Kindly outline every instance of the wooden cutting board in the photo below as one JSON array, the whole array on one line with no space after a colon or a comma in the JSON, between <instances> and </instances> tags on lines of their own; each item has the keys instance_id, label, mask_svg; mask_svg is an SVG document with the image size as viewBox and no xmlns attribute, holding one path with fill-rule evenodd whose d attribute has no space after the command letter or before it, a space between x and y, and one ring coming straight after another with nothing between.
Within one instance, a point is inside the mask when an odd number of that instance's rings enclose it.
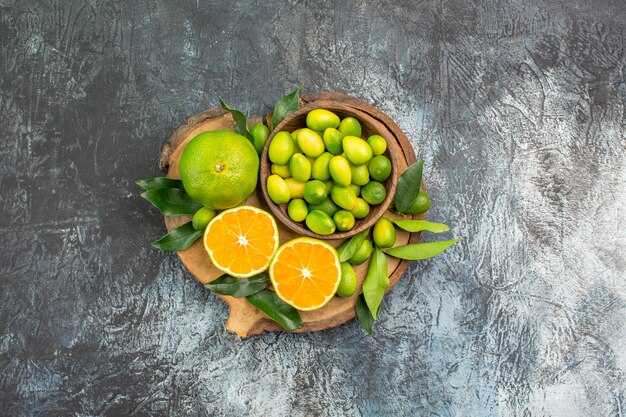
<instances>
[{"instance_id":1,"label":"wooden cutting board","mask_svg":"<svg viewBox=\"0 0 626 417\"><path fill-rule=\"evenodd\" d=\"M193 116L173 134L165 145L160 160L160 167L171 178L180 178L178 163L185 145L199 133L212 130L234 130L234 122L230 114L220 108L213 108ZM369 261L354 267L358 282L356 293L351 297L345 298L335 297L326 305L319 310L308 312L299 312L305 326L293 332L319 331L339 325L355 317L354 305L367 271ZM402 153L398 158L400 173L416 160L411 144L398 126L386 115L371 105L357 98L341 93L332 92L306 95L302 96L300 106L319 100L333 100L370 114L386 126L394 136ZM282 331L281 327L247 302L245 298L237 298L216 294L226 302L230 310L226 325L226 329L244 337L268 331ZM223 274L212 265L200 239L186 250L177 252L184 265L204 285ZM389 291L407 269L410 262L388 257L388 271L390 278ZM419 242L419 233L408 233L397 229L397 245ZM165 223L168 231L190 220L191 216L165 216ZM259 187L247 200L246 204L256 206L268 211ZM281 244L299 236L277 221ZM331 245L338 247L344 240L328 240ZM250 118L251 125L260 121L260 117ZM399 217L388 211L386 216L392 218ZM424 218L424 214L411 217L417 219ZM421 191L425 191L423 182Z\"/></svg>"}]
</instances>

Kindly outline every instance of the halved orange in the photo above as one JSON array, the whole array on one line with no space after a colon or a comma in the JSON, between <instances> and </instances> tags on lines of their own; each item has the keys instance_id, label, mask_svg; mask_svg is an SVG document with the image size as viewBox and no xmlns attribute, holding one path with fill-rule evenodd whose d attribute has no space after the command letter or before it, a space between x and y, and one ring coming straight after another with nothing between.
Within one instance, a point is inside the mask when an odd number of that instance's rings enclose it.
<instances>
[{"instance_id":1,"label":"halved orange","mask_svg":"<svg viewBox=\"0 0 626 417\"><path fill-rule=\"evenodd\" d=\"M335 295L341 279L341 271L339 259L336 250L328 244L316 239L302 237L289 241L281 246L270 264L269 274L277 295L284 301L299 310L309 311L323 307Z\"/></svg>"},{"instance_id":2,"label":"halved orange","mask_svg":"<svg viewBox=\"0 0 626 417\"><path fill-rule=\"evenodd\" d=\"M229 275L240 278L246 278L257 274L267 269L279 246L279 238L277 226L273 217L267 212L252 206L240 206L222 212L218 215L207 225L204 235L204 246L214 266Z\"/></svg>"}]
</instances>

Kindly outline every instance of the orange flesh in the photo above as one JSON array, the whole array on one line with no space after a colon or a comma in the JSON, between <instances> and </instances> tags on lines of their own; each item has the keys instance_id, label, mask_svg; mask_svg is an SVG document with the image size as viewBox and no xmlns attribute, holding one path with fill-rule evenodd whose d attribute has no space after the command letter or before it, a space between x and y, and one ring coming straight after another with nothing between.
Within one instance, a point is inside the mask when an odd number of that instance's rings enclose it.
<instances>
[{"instance_id":1,"label":"orange flesh","mask_svg":"<svg viewBox=\"0 0 626 417\"><path fill-rule=\"evenodd\" d=\"M338 279L338 271L335 258L327 248L305 242L300 242L286 248L278 254L273 269L273 275L277 291L286 299L304 309L319 305L325 301L327 297L333 293Z\"/></svg>"},{"instance_id":2,"label":"orange flesh","mask_svg":"<svg viewBox=\"0 0 626 417\"><path fill-rule=\"evenodd\" d=\"M213 223L207 236L206 243L213 253L213 258L216 263L236 274L246 274L267 267L268 263L274 252L275 244L275 231L271 221L266 214L258 213L252 210L243 209L229 213L225 213L221 220Z\"/></svg>"}]
</instances>

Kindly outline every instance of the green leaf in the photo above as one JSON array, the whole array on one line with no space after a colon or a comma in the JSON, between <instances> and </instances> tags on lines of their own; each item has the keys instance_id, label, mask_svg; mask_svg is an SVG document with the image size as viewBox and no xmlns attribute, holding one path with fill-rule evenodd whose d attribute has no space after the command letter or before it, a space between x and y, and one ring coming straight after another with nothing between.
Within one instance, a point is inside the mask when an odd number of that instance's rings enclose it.
<instances>
[{"instance_id":1,"label":"green leaf","mask_svg":"<svg viewBox=\"0 0 626 417\"><path fill-rule=\"evenodd\" d=\"M456 239L436 242L432 242L412 244L397 247L386 250L385 253L394 257L407 260L422 260L434 257L436 256L462 239L461 237Z\"/></svg>"},{"instance_id":2,"label":"green leaf","mask_svg":"<svg viewBox=\"0 0 626 417\"><path fill-rule=\"evenodd\" d=\"M297 310L283 301L271 290L264 289L264 290L248 296L246 298L248 302L264 313L286 330L293 330L303 327L303 322Z\"/></svg>"},{"instance_id":3,"label":"green leaf","mask_svg":"<svg viewBox=\"0 0 626 417\"><path fill-rule=\"evenodd\" d=\"M361 247L370 229L367 229L353 236L350 240L343 243L337 250L339 256L340 262L345 262L352 258Z\"/></svg>"},{"instance_id":4,"label":"green leaf","mask_svg":"<svg viewBox=\"0 0 626 417\"><path fill-rule=\"evenodd\" d=\"M167 234L160 239L152 243L152 246L158 249L169 251L175 251L187 249L198 238L203 235L203 231L198 231L194 229L191 221L173 229Z\"/></svg>"},{"instance_id":5,"label":"green leaf","mask_svg":"<svg viewBox=\"0 0 626 417\"><path fill-rule=\"evenodd\" d=\"M206 284L205 283L205 288L209 289L217 293L237 297L245 297L256 293L267 288L270 283L267 273L263 273L247 278L236 278L226 274Z\"/></svg>"},{"instance_id":6,"label":"green leaf","mask_svg":"<svg viewBox=\"0 0 626 417\"><path fill-rule=\"evenodd\" d=\"M362 286L364 298L371 313L374 319L376 319L385 291L389 285L389 280L387 266L387 260L384 253L380 249L376 248L373 253L366 276Z\"/></svg>"},{"instance_id":7,"label":"green leaf","mask_svg":"<svg viewBox=\"0 0 626 417\"><path fill-rule=\"evenodd\" d=\"M222 108L230 112L235 122L235 132L246 137L252 142L253 138L248 128L247 118L245 114L238 110L232 108L225 103L218 95L218 99Z\"/></svg>"},{"instance_id":8,"label":"green leaf","mask_svg":"<svg viewBox=\"0 0 626 417\"><path fill-rule=\"evenodd\" d=\"M156 207L159 208L162 214L169 216L185 214L193 214L204 206L192 199L183 189L173 188L159 188L148 190L141 194L141 196L150 202Z\"/></svg>"},{"instance_id":9,"label":"green leaf","mask_svg":"<svg viewBox=\"0 0 626 417\"><path fill-rule=\"evenodd\" d=\"M274 109L271 119L271 124L270 129L275 129L278 124L286 117L299 109L299 96L300 90L304 87L301 84L298 88L289 94L280 98L276 103Z\"/></svg>"},{"instance_id":10,"label":"green leaf","mask_svg":"<svg viewBox=\"0 0 626 417\"><path fill-rule=\"evenodd\" d=\"M403 172L398 181L395 198L395 208L398 213L405 213L411 206L413 202L417 197L421 186L424 160L420 160L410 166Z\"/></svg>"},{"instance_id":11,"label":"green leaf","mask_svg":"<svg viewBox=\"0 0 626 417\"><path fill-rule=\"evenodd\" d=\"M363 293L361 293L356 300L355 308L357 317L361 325L368 334L372 333L375 320L371 314L366 303Z\"/></svg>"},{"instance_id":12,"label":"green leaf","mask_svg":"<svg viewBox=\"0 0 626 417\"><path fill-rule=\"evenodd\" d=\"M394 220L394 223L400 228L406 231L411 232L427 231L435 233L440 233L449 231L449 227L446 224L430 222L425 220Z\"/></svg>"},{"instance_id":13,"label":"green leaf","mask_svg":"<svg viewBox=\"0 0 626 417\"><path fill-rule=\"evenodd\" d=\"M176 188L183 189L182 181L166 177L156 177L152 178L143 180L136 180L135 183L146 190L158 189L163 188Z\"/></svg>"}]
</instances>

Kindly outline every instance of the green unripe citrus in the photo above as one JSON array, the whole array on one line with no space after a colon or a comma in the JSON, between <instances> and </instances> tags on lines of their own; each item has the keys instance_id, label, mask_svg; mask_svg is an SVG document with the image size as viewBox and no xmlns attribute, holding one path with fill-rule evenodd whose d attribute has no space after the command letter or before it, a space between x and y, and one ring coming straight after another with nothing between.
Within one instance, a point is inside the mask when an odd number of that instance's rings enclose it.
<instances>
[{"instance_id":1,"label":"green unripe citrus","mask_svg":"<svg viewBox=\"0 0 626 417\"><path fill-rule=\"evenodd\" d=\"M294 143L292 138L289 132L281 131L276 134L272 140L269 146L268 153L269 158L271 162L279 165L283 165L287 164L292 155L294 151Z\"/></svg>"},{"instance_id":2,"label":"green unripe citrus","mask_svg":"<svg viewBox=\"0 0 626 417\"><path fill-rule=\"evenodd\" d=\"M359 137L353 136L344 136L342 141L343 149L346 155L346 157L351 163L355 165L359 165L366 164L372 157L372 151L368 143Z\"/></svg>"},{"instance_id":3,"label":"green unripe citrus","mask_svg":"<svg viewBox=\"0 0 626 417\"><path fill-rule=\"evenodd\" d=\"M334 202L340 207L346 210L351 210L356 203L357 198L353 190L348 186L346 187L335 184L331 189L331 197Z\"/></svg>"},{"instance_id":4,"label":"green unripe citrus","mask_svg":"<svg viewBox=\"0 0 626 417\"><path fill-rule=\"evenodd\" d=\"M338 231L345 231L349 230L353 228L355 223L355 218L353 214L349 211L345 210L338 210L333 216L333 220L336 226Z\"/></svg>"},{"instance_id":5,"label":"green unripe citrus","mask_svg":"<svg viewBox=\"0 0 626 417\"><path fill-rule=\"evenodd\" d=\"M323 134L323 141L328 152L334 155L340 155L343 151L342 143L343 135L337 129L331 128L327 128Z\"/></svg>"},{"instance_id":6,"label":"green unripe citrus","mask_svg":"<svg viewBox=\"0 0 626 417\"><path fill-rule=\"evenodd\" d=\"M194 229L199 231L204 230L210 221L216 216L216 212L214 210L204 207L203 207L194 214L192 218L192 225Z\"/></svg>"},{"instance_id":7,"label":"green unripe citrus","mask_svg":"<svg viewBox=\"0 0 626 417\"><path fill-rule=\"evenodd\" d=\"M341 297L348 297L354 294L356 287L357 283L356 274L352 266L347 262L341 262L341 278L336 294Z\"/></svg>"},{"instance_id":8,"label":"green unripe citrus","mask_svg":"<svg viewBox=\"0 0 626 417\"><path fill-rule=\"evenodd\" d=\"M374 181L370 181L369 183L362 187L361 192L361 197L368 203L372 205L376 205L381 203L385 200L386 196L386 190L384 186L379 182Z\"/></svg>"},{"instance_id":9,"label":"green unripe citrus","mask_svg":"<svg viewBox=\"0 0 626 417\"><path fill-rule=\"evenodd\" d=\"M267 189L270 199L276 204L283 204L288 202L291 197L289 188L285 180L277 175L270 175L267 180Z\"/></svg>"},{"instance_id":10,"label":"green unripe citrus","mask_svg":"<svg viewBox=\"0 0 626 417\"><path fill-rule=\"evenodd\" d=\"M373 240L377 247L382 248L387 248L392 247L395 243L396 238L396 234L395 229L393 223L388 219L383 217L378 220L374 226L372 233Z\"/></svg>"},{"instance_id":11,"label":"green unripe citrus","mask_svg":"<svg viewBox=\"0 0 626 417\"><path fill-rule=\"evenodd\" d=\"M308 214L308 209L306 204L304 200L300 199L294 199L289 202L287 209L288 215L293 221L300 222L305 220Z\"/></svg>"},{"instance_id":12,"label":"green unripe citrus","mask_svg":"<svg viewBox=\"0 0 626 417\"><path fill-rule=\"evenodd\" d=\"M378 135L373 135L368 138L367 142L370 146L374 155L382 155L385 151L387 149L387 145L386 141L382 136Z\"/></svg>"},{"instance_id":13,"label":"green unripe citrus","mask_svg":"<svg viewBox=\"0 0 626 417\"><path fill-rule=\"evenodd\" d=\"M306 123L309 128L315 131L323 131L328 128L337 128L340 123L340 118L334 113L328 110L324 109L314 109L308 113L306 119Z\"/></svg>"},{"instance_id":14,"label":"green unripe citrus","mask_svg":"<svg viewBox=\"0 0 626 417\"><path fill-rule=\"evenodd\" d=\"M270 134L270 131L268 127L261 123L257 123L250 129L250 133L253 138L252 142L258 154L261 155L266 142Z\"/></svg>"},{"instance_id":15,"label":"green unripe citrus","mask_svg":"<svg viewBox=\"0 0 626 417\"><path fill-rule=\"evenodd\" d=\"M372 158L368 165L369 173L372 179L381 182L386 180L390 176L392 168L390 160L385 156L379 155Z\"/></svg>"},{"instance_id":16,"label":"green unripe citrus","mask_svg":"<svg viewBox=\"0 0 626 417\"><path fill-rule=\"evenodd\" d=\"M307 215L306 220L306 224L309 229L314 232L321 235L328 235L334 233L336 229L336 227L333 221L329 215L321 211L317 210L313 210Z\"/></svg>"},{"instance_id":17,"label":"green unripe citrus","mask_svg":"<svg viewBox=\"0 0 626 417\"><path fill-rule=\"evenodd\" d=\"M323 141L321 137L317 133L312 130L307 128L304 128L299 130L298 137L298 145L299 147L305 155L315 158L319 156L323 153L325 149Z\"/></svg>"},{"instance_id":18,"label":"green unripe citrus","mask_svg":"<svg viewBox=\"0 0 626 417\"><path fill-rule=\"evenodd\" d=\"M312 169L310 161L302 154L297 153L292 156L289 161L289 168L292 177L298 181L305 182L309 180L311 175L311 169Z\"/></svg>"},{"instance_id":19,"label":"green unripe citrus","mask_svg":"<svg viewBox=\"0 0 626 417\"><path fill-rule=\"evenodd\" d=\"M313 204L318 204L327 198L328 192L326 186L322 181L316 180L311 181L307 182L304 188L304 198L308 203Z\"/></svg>"},{"instance_id":20,"label":"green unripe citrus","mask_svg":"<svg viewBox=\"0 0 626 417\"><path fill-rule=\"evenodd\" d=\"M353 136L360 137L362 133L360 122L356 119L352 117L347 117L341 120L338 130L345 136Z\"/></svg>"},{"instance_id":21,"label":"green unripe citrus","mask_svg":"<svg viewBox=\"0 0 626 417\"><path fill-rule=\"evenodd\" d=\"M362 245L353 256L353 257L348 260L349 263L353 265L359 265L363 263L369 259L373 250L373 246L371 240L365 240Z\"/></svg>"},{"instance_id":22,"label":"green unripe citrus","mask_svg":"<svg viewBox=\"0 0 626 417\"><path fill-rule=\"evenodd\" d=\"M329 171L332 178L336 183L342 186L348 186L351 182L352 179L350 166L346 158L342 156L335 156L330 159L329 165Z\"/></svg>"}]
</instances>

